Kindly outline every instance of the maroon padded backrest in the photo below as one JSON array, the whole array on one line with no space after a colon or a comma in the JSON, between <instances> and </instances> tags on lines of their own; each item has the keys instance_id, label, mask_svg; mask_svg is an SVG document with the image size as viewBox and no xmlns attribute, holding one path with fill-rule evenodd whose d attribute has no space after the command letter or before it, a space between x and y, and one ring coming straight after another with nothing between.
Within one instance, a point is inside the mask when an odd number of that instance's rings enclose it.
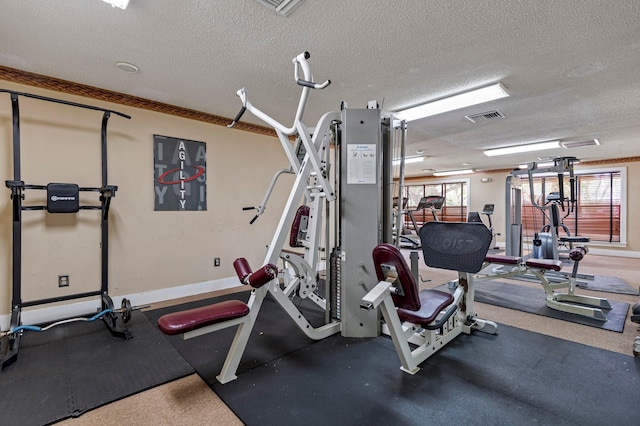
<instances>
[{"instance_id":1,"label":"maroon padded backrest","mask_svg":"<svg viewBox=\"0 0 640 426\"><path fill-rule=\"evenodd\" d=\"M382 267L383 264L395 267L397 271L399 283L403 290L404 296L391 294L396 307L413 311L419 310L421 306L418 289L410 269L400 251L394 246L390 244L380 244L374 248L372 255L375 268L378 280L382 281L386 280L385 274Z\"/></svg>"},{"instance_id":2,"label":"maroon padded backrest","mask_svg":"<svg viewBox=\"0 0 640 426\"><path fill-rule=\"evenodd\" d=\"M289 245L292 247L304 247L298 240L298 235L300 230L301 222L303 217L309 217L310 212L310 208L306 205L302 205L297 209L295 217L291 227Z\"/></svg>"}]
</instances>

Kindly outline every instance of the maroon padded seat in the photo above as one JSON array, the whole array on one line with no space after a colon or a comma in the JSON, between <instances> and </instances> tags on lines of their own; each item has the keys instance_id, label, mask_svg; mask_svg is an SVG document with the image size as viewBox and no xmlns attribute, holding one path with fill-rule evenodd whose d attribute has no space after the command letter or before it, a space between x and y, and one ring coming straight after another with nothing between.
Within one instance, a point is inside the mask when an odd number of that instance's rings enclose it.
<instances>
[{"instance_id":1,"label":"maroon padded seat","mask_svg":"<svg viewBox=\"0 0 640 426\"><path fill-rule=\"evenodd\" d=\"M484 261L492 263L511 264L519 264L523 258L516 256L498 255L494 254L487 254Z\"/></svg>"},{"instance_id":2,"label":"maroon padded seat","mask_svg":"<svg viewBox=\"0 0 640 426\"><path fill-rule=\"evenodd\" d=\"M205 326L245 316L249 313L250 310L247 304L238 300L229 300L216 303L206 306L169 314L162 316L158 321L158 326L161 331L168 335L173 335L185 333Z\"/></svg>"},{"instance_id":3,"label":"maroon padded seat","mask_svg":"<svg viewBox=\"0 0 640 426\"><path fill-rule=\"evenodd\" d=\"M535 259L531 258L526 261L526 266L528 267L544 269L557 271L561 270L563 266L563 262L559 260L549 259Z\"/></svg>"},{"instance_id":4,"label":"maroon padded seat","mask_svg":"<svg viewBox=\"0 0 640 426\"><path fill-rule=\"evenodd\" d=\"M429 289L418 292L421 304L420 309L415 311L399 308L397 311L399 318L403 321L408 321L415 324L423 325L427 325L433 322L442 310L453 303L454 299L452 295L438 290Z\"/></svg>"},{"instance_id":5,"label":"maroon padded seat","mask_svg":"<svg viewBox=\"0 0 640 426\"><path fill-rule=\"evenodd\" d=\"M246 316L250 311L249 306L244 302L237 300L230 300L216 303L206 306L185 311L168 314L161 317L158 321L158 327L165 334L172 335L185 333L206 326ZM277 276L278 271L276 266L272 264L266 264L254 273L245 258L239 258L234 261L233 266L240 281L244 284L248 284L255 288L259 288L267 284Z\"/></svg>"},{"instance_id":6,"label":"maroon padded seat","mask_svg":"<svg viewBox=\"0 0 640 426\"><path fill-rule=\"evenodd\" d=\"M382 265L394 266L398 274L397 280L405 295L392 294L392 298L397 309L399 318L403 321L407 321L424 326L430 324L442 310L453 303L454 299L451 294L433 289L419 291L414 278L401 252L394 246L390 244L380 244L373 249L373 259L378 280L385 281L386 277Z\"/></svg>"}]
</instances>

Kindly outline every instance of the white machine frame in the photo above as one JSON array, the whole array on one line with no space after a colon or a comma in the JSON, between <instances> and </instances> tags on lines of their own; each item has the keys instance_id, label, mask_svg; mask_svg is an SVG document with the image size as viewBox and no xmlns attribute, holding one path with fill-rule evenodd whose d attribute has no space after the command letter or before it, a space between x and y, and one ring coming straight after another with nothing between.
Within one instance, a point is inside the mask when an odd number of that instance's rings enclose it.
<instances>
[{"instance_id":1,"label":"white machine frame","mask_svg":"<svg viewBox=\"0 0 640 426\"><path fill-rule=\"evenodd\" d=\"M534 259L528 260L518 257L492 255L483 266L483 270L492 266L497 266L490 274L476 275L475 279L477 282L508 278L518 278L530 274L540 281L546 293L546 304L549 308L590 318L600 321L608 321L604 309L610 310L612 306L607 299L598 297L579 295L575 294L576 278L572 276L565 276L564 280L553 282L547 277L549 271L553 271L553 267L562 262L551 259ZM558 289L567 289L567 292L557 292ZM500 260L501 256L504 260Z\"/></svg>"},{"instance_id":2,"label":"white machine frame","mask_svg":"<svg viewBox=\"0 0 640 426\"><path fill-rule=\"evenodd\" d=\"M380 281L362 300L363 308L369 308L380 309L385 322L383 326L383 332L391 337L400 360L402 370L411 374L416 374L420 369L419 365L462 333L469 334L474 330L496 335L498 327L495 322L478 318L475 313L473 308L475 293L473 274L459 272L458 284L454 293L454 301L451 306L459 308L453 313L446 309L439 313L434 323L443 323L436 329L428 329L408 321L402 322L399 317L391 295L397 291L393 284L396 278L392 273L385 281Z\"/></svg>"},{"instance_id":3,"label":"white machine frame","mask_svg":"<svg viewBox=\"0 0 640 426\"><path fill-rule=\"evenodd\" d=\"M306 336L317 341L339 332L348 337L374 337L380 334L382 324L378 310L360 310L362 297L371 298L371 306L379 306L402 359L404 371L415 373L428 354L440 348L460 333L477 329L495 333L496 323L476 319L473 313L473 277L467 274L460 280L469 284L455 292L456 306L466 306L457 315L448 317L439 331L409 333L415 326L399 325L386 284L377 282L370 253L375 245L393 240L392 204L390 175L393 140L397 132L403 146L407 123L382 116L376 105L363 110L344 110L323 114L315 128L306 127L302 119L311 89L324 89L331 82L313 83L307 55L306 51L293 59L296 82L303 87L293 125L286 127L251 104L244 87L237 92L243 106L230 126L234 126L246 110L274 128L289 161L291 168L277 170L251 224L262 214L278 177L283 173L295 173L296 177L264 259L264 265L274 269L279 260L286 266L277 273L277 277L254 287L247 303L248 312L237 318L231 312L228 320L197 328L181 334L185 340L232 326L238 327L221 371L216 378L222 385L237 378L236 373L265 297L269 294ZM299 229L298 241L304 253L292 252L284 247L303 198L309 209L308 223ZM313 327L291 299L295 296L308 299L325 310L325 325ZM324 296L317 291L318 269L323 255L326 261L327 283ZM341 150L335 170L331 170L330 145L333 141ZM241 282L252 284L245 274L244 266L235 268ZM180 333L182 319L168 325L175 328L169 334ZM358 175L349 168L352 161L356 161L357 170L366 169L364 174ZM407 346L421 340L422 349L411 351ZM296 144L290 144L289 136L297 136ZM362 155L355 160L350 154ZM334 189L331 178L337 182ZM346 152L349 157L341 161ZM301 69L303 79L298 78Z\"/></svg>"}]
</instances>

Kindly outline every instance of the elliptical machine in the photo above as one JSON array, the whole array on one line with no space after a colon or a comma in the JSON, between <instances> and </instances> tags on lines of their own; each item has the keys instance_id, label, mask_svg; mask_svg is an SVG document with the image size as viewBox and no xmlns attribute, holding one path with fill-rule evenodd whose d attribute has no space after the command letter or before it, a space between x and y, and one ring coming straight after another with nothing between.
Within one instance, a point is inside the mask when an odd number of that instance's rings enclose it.
<instances>
[{"instance_id":1,"label":"elliptical machine","mask_svg":"<svg viewBox=\"0 0 640 426\"><path fill-rule=\"evenodd\" d=\"M484 223L481 218L481 214L487 216L488 222L487 228L491 231L492 237L490 248L494 249L498 249L497 244L496 236L502 235L500 233L496 233L493 225L491 216L493 215L495 204L484 204L482 212L468 212L467 217L467 222L471 222Z\"/></svg>"}]
</instances>

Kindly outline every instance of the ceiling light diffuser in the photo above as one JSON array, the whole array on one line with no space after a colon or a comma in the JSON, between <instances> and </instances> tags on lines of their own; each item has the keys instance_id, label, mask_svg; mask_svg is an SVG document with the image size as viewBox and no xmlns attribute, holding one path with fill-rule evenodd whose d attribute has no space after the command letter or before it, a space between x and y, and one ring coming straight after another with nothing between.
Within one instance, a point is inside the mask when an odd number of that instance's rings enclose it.
<instances>
[{"instance_id":1,"label":"ceiling light diffuser","mask_svg":"<svg viewBox=\"0 0 640 426\"><path fill-rule=\"evenodd\" d=\"M404 163L407 164L422 162L424 160L424 156L419 156L415 157L411 157L405 158ZM399 165L401 161L400 159L395 159L397 160L393 160L392 164L395 165Z\"/></svg>"},{"instance_id":2,"label":"ceiling light diffuser","mask_svg":"<svg viewBox=\"0 0 640 426\"><path fill-rule=\"evenodd\" d=\"M433 175L438 177L445 176L459 175L466 174L471 174L475 173L475 169L466 169L462 170L454 170L446 171L434 172Z\"/></svg>"},{"instance_id":3,"label":"ceiling light diffuser","mask_svg":"<svg viewBox=\"0 0 640 426\"><path fill-rule=\"evenodd\" d=\"M487 156L496 156L536 151L549 149L562 148L559 140L554 141L550 141L532 144L521 145L485 150L484 153Z\"/></svg>"},{"instance_id":4,"label":"ceiling light diffuser","mask_svg":"<svg viewBox=\"0 0 640 426\"><path fill-rule=\"evenodd\" d=\"M459 94L393 113L395 117L401 120L411 121L475 105L506 97L510 96L504 87L500 82L492 85Z\"/></svg>"},{"instance_id":5,"label":"ceiling light diffuser","mask_svg":"<svg viewBox=\"0 0 640 426\"><path fill-rule=\"evenodd\" d=\"M103 0L104 2L109 4L113 7L117 7L124 10L125 9L127 8L129 1L130 0Z\"/></svg>"}]
</instances>

